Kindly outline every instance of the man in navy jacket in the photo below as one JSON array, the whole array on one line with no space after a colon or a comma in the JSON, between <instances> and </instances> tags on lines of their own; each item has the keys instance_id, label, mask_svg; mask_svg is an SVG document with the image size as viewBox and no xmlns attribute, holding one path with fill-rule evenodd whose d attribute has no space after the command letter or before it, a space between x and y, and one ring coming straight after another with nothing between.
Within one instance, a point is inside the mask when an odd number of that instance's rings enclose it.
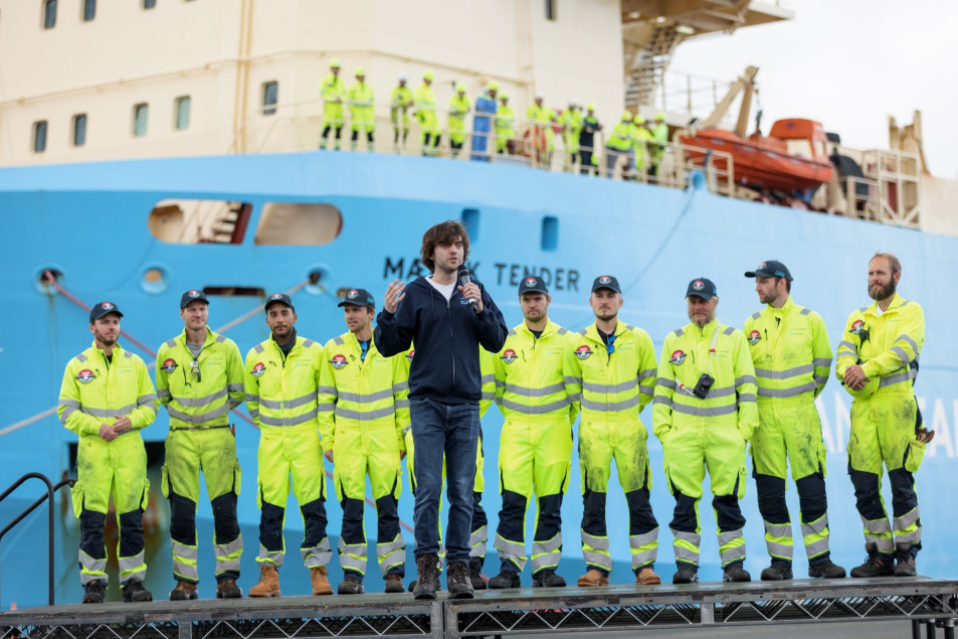
<instances>
[{"instance_id":1,"label":"man in navy jacket","mask_svg":"<svg viewBox=\"0 0 958 639\"><path fill-rule=\"evenodd\" d=\"M508 332L503 316L481 284L473 282L461 286L456 273L468 257L469 240L465 228L457 221L448 221L430 228L424 235L420 261L434 274L428 278L419 277L407 286L397 280L389 285L373 338L380 353L389 358L416 346L409 379L410 414L416 455L415 474L417 489L414 516L416 547L417 581L414 593L417 599L435 599L438 577L438 515L441 496L443 459L445 454L450 505L446 543L448 567L447 584L452 598L472 598L473 590L469 577L469 539L473 508L472 494L475 476L481 390L479 347L494 353L502 349Z\"/></svg>"}]
</instances>

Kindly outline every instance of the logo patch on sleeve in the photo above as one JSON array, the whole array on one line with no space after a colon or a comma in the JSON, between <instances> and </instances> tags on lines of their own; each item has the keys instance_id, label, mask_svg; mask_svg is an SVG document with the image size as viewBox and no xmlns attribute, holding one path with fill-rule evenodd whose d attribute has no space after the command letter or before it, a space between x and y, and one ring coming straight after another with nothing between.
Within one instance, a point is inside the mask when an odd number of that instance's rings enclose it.
<instances>
[{"instance_id":1,"label":"logo patch on sleeve","mask_svg":"<svg viewBox=\"0 0 958 639\"><path fill-rule=\"evenodd\" d=\"M413 358L415 354L415 349L411 350L407 353L406 357L409 362L412 362Z\"/></svg>"},{"instance_id":2,"label":"logo patch on sleeve","mask_svg":"<svg viewBox=\"0 0 958 639\"><path fill-rule=\"evenodd\" d=\"M862 334L866 330L863 320L856 320L852 325L850 332L857 335Z\"/></svg>"},{"instance_id":3,"label":"logo patch on sleeve","mask_svg":"<svg viewBox=\"0 0 958 639\"><path fill-rule=\"evenodd\" d=\"M172 374L178 366L177 362L173 359L168 359L164 361L164 362L161 368L164 372L168 374Z\"/></svg>"},{"instance_id":4,"label":"logo patch on sleeve","mask_svg":"<svg viewBox=\"0 0 958 639\"><path fill-rule=\"evenodd\" d=\"M83 369L75 378L82 383L86 384L92 381L97 377L92 371L88 369Z\"/></svg>"},{"instance_id":5,"label":"logo patch on sleeve","mask_svg":"<svg viewBox=\"0 0 958 639\"><path fill-rule=\"evenodd\" d=\"M759 331L753 329L750 333L748 340L751 345L756 345L760 341L761 337Z\"/></svg>"},{"instance_id":6,"label":"logo patch on sleeve","mask_svg":"<svg viewBox=\"0 0 958 639\"><path fill-rule=\"evenodd\" d=\"M686 358L686 354L681 350L677 350L672 353L670 361L674 365L680 365L684 362Z\"/></svg>"},{"instance_id":7,"label":"logo patch on sleeve","mask_svg":"<svg viewBox=\"0 0 958 639\"><path fill-rule=\"evenodd\" d=\"M513 363L516 359L516 354L514 350L510 349L505 351L501 357L504 363L509 364Z\"/></svg>"},{"instance_id":8,"label":"logo patch on sleeve","mask_svg":"<svg viewBox=\"0 0 958 639\"><path fill-rule=\"evenodd\" d=\"M255 364L251 372L252 375L257 378L261 377L266 371L265 365L261 362L256 364Z\"/></svg>"},{"instance_id":9,"label":"logo patch on sleeve","mask_svg":"<svg viewBox=\"0 0 958 639\"><path fill-rule=\"evenodd\" d=\"M345 357L341 354L336 354L330 361L331 365L336 369L341 369L345 367L348 363Z\"/></svg>"},{"instance_id":10,"label":"logo patch on sleeve","mask_svg":"<svg viewBox=\"0 0 958 639\"><path fill-rule=\"evenodd\" d=\"M593 352L588 345L582 345L575 350L575 355L581 360L586 360L591 356Z\"/></svg>"}]
</instances>

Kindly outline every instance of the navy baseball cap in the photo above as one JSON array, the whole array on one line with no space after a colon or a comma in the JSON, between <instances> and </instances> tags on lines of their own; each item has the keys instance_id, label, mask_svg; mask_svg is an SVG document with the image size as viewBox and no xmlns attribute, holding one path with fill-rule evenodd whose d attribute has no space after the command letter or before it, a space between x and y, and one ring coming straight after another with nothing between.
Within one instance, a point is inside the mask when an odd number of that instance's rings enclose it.
<instances>
[{"instance_id":1,"label":"navy baseball cap","mask_svg":"<svg viewBox=\"0 0 958 639\"><path fill-rule=\"evenodd\" d=\"M592 286L592 292L602 289L608 289L620 294L621 292L618 281L614 276L602 275L595 279Z\"/></svg>"},{"instance_id":2,"label":"navy baseball cap","mask_svg":"<svg viewBox=\"0 0 958 639\"><path fill-rule=\"evenodd\" d=\"M115 305L109 302L101 302L90 309L89 318L91 323L95 320L112 313L117 315L122 318L123 314Z\"/></svg>"},{"instance_id":3,"label":"navy baseball cap","mask_svg":"<svg viewBox=\"0 0 958 639\"><path fill-rule=\"evenodd\" d=\"M696 296L706 300L709 300L717 296L717 288L713 282L706 278L697 278L689 283L687 290L686 297Z\"/></svg>"},{"instance_id":4,"label":"navy baseball cap","mask_svg":"<svg viewBox=\"0 0 958 639\"><path fill-rule=\"evenodd\" d=\"M186 307L190 302L199 300L209 304L209 301L202 290L191 290L184 293L181 297L180 308L182 309Z\"/></svg>"},{"instance_id":5,"label":"navy baseball cap","mask_svg":"<svg viewBox=\"0 0 958 639\"><path fill-rule=\"evenodd\" d=\"M344 300L338 304L338 307L342 307L348 305L367 307L375 309L375 299L367 290L359 288L357 289L351 289L346 295Z\"/></svg>"},{"instance_id":6,"label":"navy baseball cap","mask_svg":"<svg viewBox=\"0 0 958 639\"><path fill-rule=\"evenodd\" d=\"M778 277L786 279L789 282L794 281L789 271L785 265L778 261L774 260L768 260L760 263L759 267L754 270L745 273L745 277L749 278L760 277Z\"/></svg>"},{"instance_id":7,"label":"navy baseball cap","mask_svg":"<svg viewBox=\"0 0 958 639\"><path fill-rule=\"evenodd\" d=\"M544 282L540 277L532 276L528 276L521 281L519 285L519 294L520 298L524 293L532 293L534 292L548 295L548 290Z\"/></svg>"},{"instance_id":8,"label":"navy baseball cap","mask_svg":"<svg viewBox=\"0 0 958 639\"><path fill-rule=\"evenodd\" d=\"M271 305L275 303L281 303L287 305L291 310L296 311L294 307L289 296L285 294L281 293L277 293L270 296L265 304L265 309L267 312Z\"/></svg>"}]
</instances>

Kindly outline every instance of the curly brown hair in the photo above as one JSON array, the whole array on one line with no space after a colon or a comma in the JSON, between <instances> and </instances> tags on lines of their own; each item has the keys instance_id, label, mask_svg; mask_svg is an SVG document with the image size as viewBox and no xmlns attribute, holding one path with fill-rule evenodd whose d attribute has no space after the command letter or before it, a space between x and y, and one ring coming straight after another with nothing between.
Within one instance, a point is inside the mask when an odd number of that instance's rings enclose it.
<instances>
[{"instance_id":1,"label":"curly brown hair","mask_svg":"<svg viewBox=\"0 0 958 639\"><path fill-rule=\"evenodd\" d=\"M436 245L449 245L461 239L464 251L462 259L464 263L468 259L469 251L469 239L465 228L462 223L456 220L449 220L432 227L425 232L420 255L420 262L428 268L431 272L435 272L434 252Z\"/></svg>"}]
</instances>

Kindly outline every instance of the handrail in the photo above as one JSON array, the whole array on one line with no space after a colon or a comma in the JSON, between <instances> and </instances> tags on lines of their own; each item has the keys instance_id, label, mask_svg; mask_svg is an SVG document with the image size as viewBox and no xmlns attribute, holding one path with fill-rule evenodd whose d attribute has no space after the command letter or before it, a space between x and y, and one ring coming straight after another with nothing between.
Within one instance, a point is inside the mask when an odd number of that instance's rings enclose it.
<instances>
[{"instance_id":1,"label":"handrail","mask_svg":"<svg viewBox=\"0 0 958 639\"><path fill-rule=\"evenodd\" d=\"M49 498L48 519L48 576L49 580L48 587L48 593L49 605L53 606L55 602L55 561L54 552L55 548L54 539L54 493L64 486L70 485L71 489L76 480L67 479L53 485L49 478L41 473L31 472L22 476L0 495L0 503L30 478L40 479L47 485L47 493L35 501L0 532L0 541L11 530L45 501Z\"/></svg>"}]
</instances>

